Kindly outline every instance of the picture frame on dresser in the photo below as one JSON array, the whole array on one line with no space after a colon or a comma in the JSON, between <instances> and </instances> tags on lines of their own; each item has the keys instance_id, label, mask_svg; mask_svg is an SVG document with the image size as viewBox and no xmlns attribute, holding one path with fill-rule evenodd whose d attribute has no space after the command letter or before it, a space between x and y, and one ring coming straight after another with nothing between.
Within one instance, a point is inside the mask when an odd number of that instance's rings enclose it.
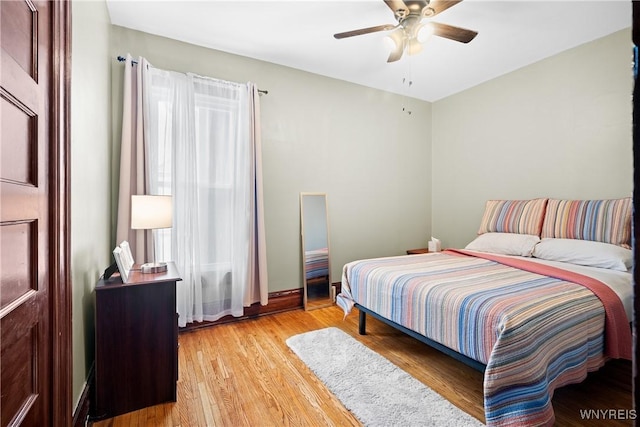
<instances>
[{"instance_id":1,"label":"picture frame on dresser","mask_svg":"<svg viewBox=\"0 0 640 427\"><path fill-rule=\"evenodd\" d=\"M128 264L123 253L123 249L119 246L113 250L113 255L119 270L121 278L123 283L128 283L130 268L126 268Z\"/></svg>"},{"instance_id":2,"label":"picture frame on dresser","mask_svg":"<svg viewBox=\"0 0 640 427\"><path fill-rule=\"evenodd\" d=\"M123 259L125 266L127 270L131 270L132 269L135 262L132 254L130 246L128 240L127 242L126 240L121 242L119 246L122 250Z\"/></svg>"}]
</instances>

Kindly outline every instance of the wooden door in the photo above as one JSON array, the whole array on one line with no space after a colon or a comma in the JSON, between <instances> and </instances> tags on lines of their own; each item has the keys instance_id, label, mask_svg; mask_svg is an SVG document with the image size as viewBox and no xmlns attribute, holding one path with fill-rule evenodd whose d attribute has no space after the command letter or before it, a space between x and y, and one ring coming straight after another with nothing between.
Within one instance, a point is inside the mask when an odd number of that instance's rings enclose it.
<instances>
[{"instance_id":1,"label":"wooden door","mask_svg":"<svg viewBox=\"0 0 640 427\"><path fill-rule=\"evenodd\" d=\"M68 44L69 3L21 0L17 1L0 1L0 223L0 426L23 425L28 426L69 425L71 417L70 294L68 263L69 254L68 203Z\"/></svg>"}]
</instances>

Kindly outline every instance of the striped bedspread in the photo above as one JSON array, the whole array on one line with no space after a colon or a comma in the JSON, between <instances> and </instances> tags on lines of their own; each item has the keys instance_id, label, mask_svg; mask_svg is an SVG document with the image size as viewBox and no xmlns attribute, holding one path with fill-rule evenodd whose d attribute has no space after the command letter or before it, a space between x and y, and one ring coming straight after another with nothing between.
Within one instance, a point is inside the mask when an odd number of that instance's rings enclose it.
<instances>
[{"instance_id":1,"label":"striped bedspread","mask_svg":"<svg viewBox=\"0 0 640 427\"><path fill-rule=\"evenodd\" d=\"M631 338L629 325L619 298L605 285L592 279L585 285L574 283L587 276L569 273L570 278L563 277L564 270L519 260L529 271L503 264L501 258L485 259L460 251L447 251L439 253L394 257L357 261L344 265L341 291L337 303L348 313L355 302L385 317L486 365L484 380L484 405L487 426L553 425L554 419L551 397L554 389L563 385L582 381L588 373L601 367L608 357L631 358Z\"/></svg>"},{"instance_id":2,"label":"striped bedspread","mask_svg":"<svg viewBox=\"0 0 640 427\"><path fill-rule=\"evenodd\" d=\"M328 252L328 248L322 248L320 249L305 251L305 260L304 264L305 272L305 278L310 279L327 276L329 273L328 268L329 261Z\"/></svg>"}]
</instances>

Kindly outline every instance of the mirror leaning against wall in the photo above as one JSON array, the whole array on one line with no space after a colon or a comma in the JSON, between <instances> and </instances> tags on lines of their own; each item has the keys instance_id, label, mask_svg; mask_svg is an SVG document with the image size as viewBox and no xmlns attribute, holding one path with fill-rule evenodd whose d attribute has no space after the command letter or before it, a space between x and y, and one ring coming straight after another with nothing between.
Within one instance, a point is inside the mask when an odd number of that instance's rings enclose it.
<instances>
[{"instance_id":1,"label":"mirror leaning against wall","mask_svg":"<svg viewBox=\"0 0 640 427\"><path fill-rule=\"evenodd\" d=\"M329 242L329 235L327 203L326 193L312 193L302 192L300 196L302 248L302 263L304 296L303 300L305 310L309 310L329 306L333 303L331 292Z\"/></svg>"}]
</instances>

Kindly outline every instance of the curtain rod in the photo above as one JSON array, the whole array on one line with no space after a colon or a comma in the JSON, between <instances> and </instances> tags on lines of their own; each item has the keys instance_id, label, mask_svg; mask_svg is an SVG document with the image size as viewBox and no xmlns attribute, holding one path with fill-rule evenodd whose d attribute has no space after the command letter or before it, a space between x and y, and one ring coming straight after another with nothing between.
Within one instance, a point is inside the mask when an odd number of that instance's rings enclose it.
<instances>
[{"instance_id":1,"label":"curtain rod","mask_svg":"<svg viewBox=\"0 0 640 427\"><path fill-rule=\"evenodd\" d=\"M122 56L118 56L117 59L119 62L123 62L126 61L126 58ZM257 89L260 94L268 94L268 91L266 90ZM132 64L137 64L138 62L134 60L132 60Z\"/></svg>"}]
</instances>

